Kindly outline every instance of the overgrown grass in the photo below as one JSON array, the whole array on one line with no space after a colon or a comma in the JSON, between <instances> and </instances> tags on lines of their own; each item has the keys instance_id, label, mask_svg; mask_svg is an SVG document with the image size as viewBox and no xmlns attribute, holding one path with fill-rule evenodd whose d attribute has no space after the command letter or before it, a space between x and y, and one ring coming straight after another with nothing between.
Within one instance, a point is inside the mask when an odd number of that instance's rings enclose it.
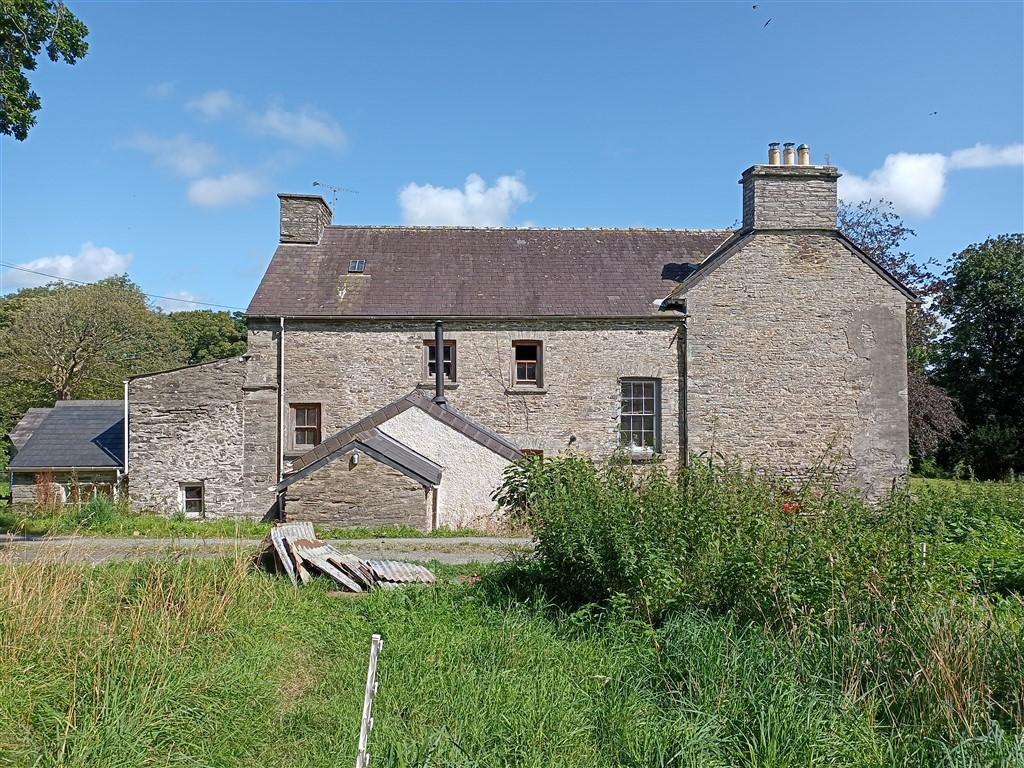
<instances>
[{"instance_id":1,"label":"overgrown grass","mask_svg":"<svg viewBox=\"0 0 1024 768\"><path fill-rule=\"evenodd\" d=\"M511 599L504 590L508 575L489 570L479 586L442 585L349 598L331 597L324 581L296 591L283 579L253 571L243 561L184 561L81 568L66 565L0 568L0 764L31 766L343 766L354 758L369 635L379 631L385 638L371 747L377 766L766 766L1012 765L1024 758L1024 742L996 722L953 740L892 726L880 714L870 672L847 688L833 684L831 658L819 645L725 617L683 610L655 630L622 605L558 614L540 599Z\"/></svg>"},{"instance_id":2,"label":"overgrown grass","mask_svg":"<svg viewBox=\"0 0 1024 768\"><path fill-rule=\"evenodd\" d=\"M656 467L640 470L614 462L600 468L584 458L569 458L522 464L511 471L499 497L528 520L537 538L535 576L547 595L570 611L584 605L626 604L653 627L672 627L684 613L735 620L740 627L762 629L776 648L789 648L795 671L828 694L850 699L869 720L934 759L938 753L925 746L931 740L948 745L997 728L1019 733L1024 717L1024 606L1018 593L1022 580L1021 545L1024 541L1024 486L1018 483L935 486L897 492L878 506L868 506L852 495L810 483L798 487L737 467L720 467L697 461L677 478Z\"/></svg>"},{"instance_id":3,"label":"overgrown grass","mask_svg":"<svg viewBox=\"0 0 1024 768\"><path fill-rule=\"evenodd\" d=\"M794 492L745 474L689 475L685 489L666 477L629 480L576 465L568 488L547 488L565 518L554 528L556 509L531 508L540 543L540 559L486 568L478 584L450 584L458 570L434 565L444 584L354 597L331 596L326 580L295 591L285 579L254 571L243 561L164 561L96 567L0 564L0 764L35 766L326 766L353 762L370 633L385 637L370 752L380 766L923 766L1012 766L1024 764L1024 608L1019 593L980 578L954 536L964 529L983 539L988 520L1018 520L1017 488L969 487L962 498L935 500L917 493L894 500L895 522L830 493ZM671 526L671 510L698 526L701 537ZM582 586L590 561L598 588ZM921 557L922 536L930 536L931 549Z\"/></svg>"},{"instance_id":4,"label":"overgrown grass","mask_svg":"<svg viewBox=\"0 0 1024 768\"><path fill-rule=\"evenodd\" d=\"M37 508L30 505L0 506L0 533L15 533L31 535L83 535L87 536L177 538L263 538L270 529L270 523L239 519L191 520L183 517L134 512L101 496L82 505L68 504L61 507ZM482 531L441 528L428 532L405 526L332 528L317 526L318 534L325 538L351 539L408 537L413 538L488 535Z\"/></svg>"}]
</instances>

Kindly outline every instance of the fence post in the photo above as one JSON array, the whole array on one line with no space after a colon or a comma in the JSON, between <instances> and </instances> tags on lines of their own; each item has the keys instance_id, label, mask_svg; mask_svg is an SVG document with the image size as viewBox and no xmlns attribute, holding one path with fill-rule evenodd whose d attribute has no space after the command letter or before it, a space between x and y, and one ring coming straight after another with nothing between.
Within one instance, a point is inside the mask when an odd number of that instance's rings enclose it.
<instances>
[{"instance_id":1,"label":"fence post","mask_svg":"<svg viewBox=\"0 0 1024 768\"><path fill-rule=\"evenodd\" d=\"M374 634L371 638L369 662L358 744L358 750L355 764L355 768L367 768L370 758L367 748L369 734L373 726L372 707L378 684L376 678L377 666L379 654L382 647L382 637L378 634Z\"/></svg>"}]
</instances>

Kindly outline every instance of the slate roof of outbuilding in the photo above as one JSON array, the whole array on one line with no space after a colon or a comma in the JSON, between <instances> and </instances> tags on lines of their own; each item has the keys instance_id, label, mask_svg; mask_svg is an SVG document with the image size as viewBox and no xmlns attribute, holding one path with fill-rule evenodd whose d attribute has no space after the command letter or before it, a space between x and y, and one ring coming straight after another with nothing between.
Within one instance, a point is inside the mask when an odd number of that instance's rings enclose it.
<instances>
[{"instance_id":1,"label":"slate roof of outbuilding","mask_svg":"<svg viewBox=\"0 0 1024 768\"><path fill-rule=\"evenodd\" d=\"M25 446L28 440L36 429L53 409L48 407L33 407L28 410L19 421L14 428L9 431L8 436L16 452Z\"/></svg>"},{"instance_id":2,"label":"slate roof of outbuilding","mask_svg":"<svg viewBox=\"0 0 1024 768\"><path fill-rule=\"evenodd\" d=\"M732 234L730 230L480 228L458 227L370 227L329 225L316 245L280 244L247 310L254 317L473 317L644 317L659 314L658 303L688 274ZM352 259L366 261L362 274L348 272Z\"/></svg>"},{"instance_id":3,"label":"slate roof of outbuilding","mask_svg":"<svg viewBox=\"0 0 1024 768\"><path fill-rule=\"evenodd\" d=\"M448 405L439 405L424 393L417 390L388 404L346 428L328 437L315 447L293 461L289 475L299 472L343 448L363 433L370 431L410 408L417 407L458 432L511 461L521 458L522 454L515 444Z\"/></svg>"},{"instance_id":4,"label":"slate roof of outbuilding","mask_svg":"<svg viewBox=\"0 0 1024 768\"><path fill-rule=\"evenodd\" d=\"M115 468L123 465L124 449L123 402L118 400L73 400L58 402L35 429L30 437L9 465L14 472L21 468Z\"/></svg>"}]
</instances>

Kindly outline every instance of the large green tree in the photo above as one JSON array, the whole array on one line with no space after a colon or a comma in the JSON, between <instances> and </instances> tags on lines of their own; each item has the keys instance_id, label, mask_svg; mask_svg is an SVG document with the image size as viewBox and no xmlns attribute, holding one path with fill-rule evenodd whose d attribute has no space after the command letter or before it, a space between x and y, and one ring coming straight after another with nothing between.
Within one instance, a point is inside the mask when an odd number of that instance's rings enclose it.
<instances>
[{"instance_id":1,"label":"large green tree","mask_svg":"<svg viewBox=\"0 0 1024 768\"><path fill-rule=\"evenodd\" d=\"M128 376L184 363L188 359L183 343L169 320L151 309L139 288L125 277L113 277L90 285L54 284L41 291L32 288L28 298L18 295L4 302L14 307L0 313L5 324L0 330L0 359L4 360L2 383L44 388L51 399L58 400L86 397L118 397L121 392L122 381Z\"/></svg>"},{"instance_id":2,"label":"large green tree","mask_svg":"<svg viewBox=\"0 0 1024 768\"><path fill-rule=\"evenodd\" d=\"M1024 233L1002 235L971 246L952 256L939 305L948 325L939 346L937 366L939 378L961 404L968 431L948 452L951 459L968 464L980 477L999 478L1011 472L1024 473Z\"/></svg>"},{"instance_id":3,"label":"large green tree","mask_svg":"<svg viewBox=\"0 0 1024 768\"><path fill-rule=\"evenodd\" d=\"M941 290L941 281L932 270L934 264L922 263L905 247L906 241L915 234L903 221L888 201L864 201L856 205L841 204L838 214L838 227L877 262L921 297L923 304L909 308L907 313L908 373L908 409L911 449L917 458L933 455L938 448L951 442L963 427L954 399L936 382L933 372L941 324L935 300Z\"/></svg>"},{"instance_id":4,"label":"large green tree","mask_svg":"<svg viewBox=\"0 0 1024 768\"><path fill-rule=\"evenodd\" d=\"M168 316L178 334L184 343L188 352L190 364L203 363L243 354L246 350L247 329L243 313L229 313L225 311L196 310L192 311L171 312Z\"/></svg>"},{"instance_id":5,"label":"large green tree","mask_svg":"<svg viewBox=\"0 0 1024 768\"><path fill-rule=\"evenodd\" d=\"M87 27L62 3L51 0L0 0L0 132L23 141L36 121L36 113L41 109L41 100L32 88L26 72L35 70L42 51L53 63L62 60L72 65L87 54L88 44L85 39L88 33Z\"/></svg>"}]
</instances>

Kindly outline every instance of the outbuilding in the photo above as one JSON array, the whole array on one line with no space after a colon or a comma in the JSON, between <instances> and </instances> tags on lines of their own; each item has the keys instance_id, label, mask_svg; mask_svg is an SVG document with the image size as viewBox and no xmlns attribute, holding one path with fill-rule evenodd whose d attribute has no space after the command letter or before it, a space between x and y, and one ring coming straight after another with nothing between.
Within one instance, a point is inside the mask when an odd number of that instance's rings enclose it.
<instances>
[{"instance_id":1,"label":"outbuilding","mask_svg":"<svg viewBox=\"0 0 1024 768\"><path fill-rule=\"evenodd\" d=\"M13 456L9 464L12 503L33 503L41 501L57 503L90 497L96 493L116 497L121 483L124 460L124 403L119 400L72 400L57 402L53 408L34 408L29 410L10 433Z\"/></svg>"}]
</instances>

